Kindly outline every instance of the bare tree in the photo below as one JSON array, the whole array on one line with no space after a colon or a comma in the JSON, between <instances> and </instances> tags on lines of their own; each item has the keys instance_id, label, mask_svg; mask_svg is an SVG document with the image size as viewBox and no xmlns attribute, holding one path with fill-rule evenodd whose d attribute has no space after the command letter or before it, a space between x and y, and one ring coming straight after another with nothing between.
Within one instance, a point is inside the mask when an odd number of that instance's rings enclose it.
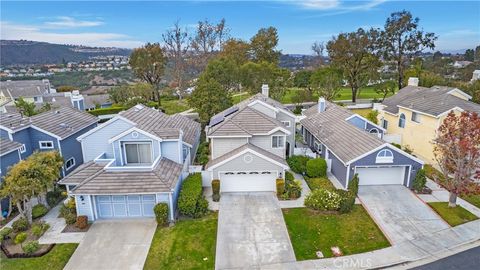
<instances>
[{"instance_id":1,"label":"bare tree","mask_svg":"<svg viewBox=\"0 0 480 270\"><path fill-rule=\"evenodd\" d=\"M197 66L201 71L206 66L208 62L211 58L216 50L220 50L221 46L228 36L228 29L225 25L225 19L223 19L217 24L213 24L207 18L203 21L199 21L196 29L195 36L191 40L191 46L193 50L197 57L196 62Z\"/></svg>"},{"instance_id":2,"label":"bare tree","mask_svg":"<svg viewBox=\"0 0 480 270\"><path fill-rule=\"evenodd\" d=\"M189 48L188 35L187 29L182 30L179 24L179 20L177 20L172 28L166 31L162 36L164 42L165 52L168 58L172 59L174 64L173 73L173 78L178 90L179 97L181 98L184 93L183 75L185 71L185 56Z\"/></svg>"},{"instance_id":3,"label":"bare tree","mask_svg":"<svg viewBox=\"0 0 480 270\"><path fill-rule=\"evenodd\" d=\"M323 64L323 58L322 60L324 49L325 51L325 46L324 42L315 41L312 45L311 48L314 54L314 55L317 59L317 65L320 66Z\"/></svg>"}]
</instances>

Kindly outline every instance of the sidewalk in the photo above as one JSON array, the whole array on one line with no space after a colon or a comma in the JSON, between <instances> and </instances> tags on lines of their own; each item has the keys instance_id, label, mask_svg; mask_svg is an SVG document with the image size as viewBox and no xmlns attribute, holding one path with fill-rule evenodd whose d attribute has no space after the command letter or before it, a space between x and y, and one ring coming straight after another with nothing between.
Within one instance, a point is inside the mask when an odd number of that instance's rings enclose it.
<instances>
[{"instance_id":1,"label":"sidewalk","mask_svg":"<svg viewBox=\"0 0 480 270\"><path fill-rule=\"evenodd\" d=\"M61 202L60 204L51 209L45 216L41 218L44 221L50 225L50 227L44 235L39 238L39 243L42 244L65 243L80 243L85 235L85 232L71 233L62 233L62 231L66 225L64 218L58 218Z\"/></svg>"}]
</instances>

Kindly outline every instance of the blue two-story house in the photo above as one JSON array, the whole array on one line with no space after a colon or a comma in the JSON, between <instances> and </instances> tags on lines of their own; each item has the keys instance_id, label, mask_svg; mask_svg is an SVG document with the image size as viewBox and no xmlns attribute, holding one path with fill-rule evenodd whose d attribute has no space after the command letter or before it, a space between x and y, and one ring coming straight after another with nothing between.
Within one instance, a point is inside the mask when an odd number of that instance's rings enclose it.
<instances>
[{"instance_id":1,"label":"blue two-story house","mask_svg":"<svg viewBox=\"0 0 480 270\"><path fill-rule=\"evenodd\" d=\"M2 114L0 118L0 137L7 140L14 141L21 144L20 153L21 159L25 159L35 151L48 151L57 150L63 158L64 164L61 173L62 177L66 176L83 163L83 158L81 145L76 138L97 126L98 118L92 115L70 107L62 107L57 109L49 111L30 117L24 117L19 113L10 113Z\"/></svg>"},{"instance_id":2,"label":"blue two-story house","mask_svg":"<svg viewBox=\"0 0 480 270\"><path fill-rule=\"evenodd\" d=\"M22 147L22 144L6 139L0 138L0 186L3 181L3 179L6 175L10 167L17 163L21 160L21 156L20 151ZM3 210L8 209L8 200L0 198Z\"/></svg>"},{"instance_id":3,"label":"blue two-story house","mask_svg":"<svg viewBox=\"0 0 480 270\"><path fill-rule=\"evenodd\" d=\"M169 206L169 220L175 220L176 204L182 181L188 174L188 168L194 158L199 143L201 130L200 124L182 115L167 115L154 109L140 105L136 105L77 138L82 146L84 164L67 177L61 180L60 184L66 185L70 195L75 197L78 215L86 215L91 220L113 218L154 217L153 209L154 205L160 202L166 202Z\"/></svg>"}]
</instances>

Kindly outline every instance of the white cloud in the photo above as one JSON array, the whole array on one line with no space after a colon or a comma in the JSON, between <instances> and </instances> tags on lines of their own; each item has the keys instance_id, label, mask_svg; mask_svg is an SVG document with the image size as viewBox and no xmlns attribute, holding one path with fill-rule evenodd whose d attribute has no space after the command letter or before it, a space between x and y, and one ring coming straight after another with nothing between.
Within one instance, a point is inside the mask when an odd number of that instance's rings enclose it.
<instances>
[{"instance_id":1,"label":"white cloud","mask_svg":"<svg viewBox=\"0 0 480 270\"><path fill-rule=\"evenodd\" d=\"M94 21L82 20L78 20L72 17L64 16L60 16L55 18L55 20L51 21L46 21L44 24L45 27L54 28L71 28L86 27L90 27L99 26L104 24L103 21L98 20Z\"/></svg>"},{"instance_id":2,"label":"white cloud","mask_svg":"<svg viewBox=\"0 0 480 270\"><path fill-rule=\"evenodd\" d=\"M388 0L381 0L359 1L349 1L356 4L352 4L346 5L344 0L342 3L340 0L306 0L304 1L291 1L291 2L299 5L307 9L322 10L334 10L345 11L364 10L368 10L377 6L387 1Z\"/></svg>"},{"instance_id":3,"label":"white cloud","mask_svg":"<svg viewBox=\"0 0 480 270\"><path fill-rule=\"evenodd\" d=\"M110 47L133 48L142 46L144 42L133 39L127 35L115 33L82 32L80 33L59 33L46 31L40 27L28 25L17 24L5 21L0 21L0 38L3 39L16 40L21 39L62 44L67 44L82 45L104 47Z\"/></svg>"},{"instance_id":4,"label":"white cloud","mask_svg":"<svg viewBox=\"0 0 480 270\"><path fill-rule=\"evenodd\" d=\"M338 0L308 0L306 1L301 1L299 4L304 7L310 9L326 10L329 9L336 8L340 5L340 1Z\"/></svg>"}]
</instances>

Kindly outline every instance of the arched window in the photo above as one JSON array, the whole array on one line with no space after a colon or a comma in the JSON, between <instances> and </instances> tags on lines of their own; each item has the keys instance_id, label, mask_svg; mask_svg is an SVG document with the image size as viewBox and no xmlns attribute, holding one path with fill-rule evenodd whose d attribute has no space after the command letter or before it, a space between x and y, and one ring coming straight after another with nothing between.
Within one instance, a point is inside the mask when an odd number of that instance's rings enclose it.
<instances>
[{"instance_id":1,"label":"arched window","mask_svg":"<svg viewBox=\"0 0 480 270\"><path fill-rule=\"evenodd\" d=\"M400 116L398 125L400 128L404 128L405 127L405 123L406 119L405 121L406 118L404 114L402 113Z\"/></svg>"},{"instance_id":2,"label":"arched window","mask_svg":"<svg viewBox=\"0 0 480 270\"><path fill-rule=\"evenodd\" d=\"M373 128L368 132L372 134L377 134L379 132L378 129L374 128Z\"/></svg>"},{"instance_id":3,"label":"arched window","mask_svg":"<svg viewBox=\"0 0 480 270\"><path fill-rule=\"evenodd\" d=\"M387 149L382 149L384 150L379 151L376 157L376 163L392 163L393 161L393 154L391 150Z\"/></svg>"}]
</instances>

